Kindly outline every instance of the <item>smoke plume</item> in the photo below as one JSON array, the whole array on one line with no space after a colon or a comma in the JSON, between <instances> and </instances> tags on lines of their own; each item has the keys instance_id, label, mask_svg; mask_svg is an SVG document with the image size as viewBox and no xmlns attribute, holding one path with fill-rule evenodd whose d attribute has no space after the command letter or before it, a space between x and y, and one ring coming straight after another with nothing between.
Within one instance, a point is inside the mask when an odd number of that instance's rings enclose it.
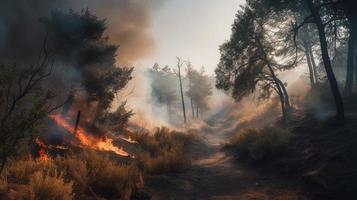
<instances>
[{"instance_id":1,"label":"smoke plume","mask_svg":"<svg viewBox=\"0 0 357 200\"><path fill-rule=\"evenodd\" d=\"M88 9L100 18L105 18L107 23L108 29L106 33L110 42L120 46L117 59L119 63L128 64L151 54L155 47L155 43L150 31L151 12L156 9L160 2L159 0L150 1L142 0L103 0L99 1L95 0L55 0L51 1L45 0L35 0L31 1L25 0L2 0L0 3L0 62L4 64L23 63L34 58L41 47L43 38L45 37L45 31L43 26L39 21L40 18L47 17L52 10L59 10L65 12L71 10L78 12L84 9Z\"/></svg>"}]
</instances>

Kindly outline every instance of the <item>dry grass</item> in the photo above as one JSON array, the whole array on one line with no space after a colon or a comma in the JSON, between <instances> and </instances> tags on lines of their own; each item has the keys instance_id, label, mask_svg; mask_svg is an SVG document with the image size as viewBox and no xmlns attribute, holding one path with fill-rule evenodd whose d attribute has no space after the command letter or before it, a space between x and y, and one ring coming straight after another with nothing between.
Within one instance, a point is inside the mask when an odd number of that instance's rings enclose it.
<instances>
[{"instance_id":1,"label":"dry grass","mask_svg":"<svg viewBox=\"0 0 357 200\"><path fill-rule=\"evenodd\" d=\"M0 195L1 199L56 199L56 200L79 199L118 198L126 200L136 193L139 188L143 187L143 180L141 171L134 165L127 165L121 164L107 157L92 151L85 151L80 153L68 155L64 157L59 157L47 162L38 161L31 158L17 161L13 160L7 166L0 182Z\"/></svg>"},{"instance_id":2,"label":"dry grass","mask_svg":"<svg viewBox=\"0 0 357 200\"><path fill-rule=\"evenodd\" d=\"M285 151L287 148L291 139L292 135L289 131L283 129L272 127L268 127L261 129L246 129L237 133L226 146L231 149L237 153L238 157L246 159L250 159L254 161L258 161L262 160L275 158Z\"/></svg>"},{"instance_id":3,"label":"dry grass","mask_svg":"<svg viewBox=\"0 0 357 200\"><path fill-rule=\"evenodd\" d=\"M262 188L258 189L255 189L243 192L239 199L244 200L307 200L307 198L298 190L283 189L269 188Z\"/></svg>"},{"instance_id":4,"label":"dry grass","mask_svg":"<svg viewBox=\"0 0 357 200\"><path fill-rule=\"evenodd\" d=\"M72 186L73 182L64 178L62 173L58 172L56 167L50 162L43 162L35 160L30 158L26 160L15 161L11 161L5 170L5 172L2 177L0 187L0 195L1 199L17 199L28 199L45 200L49 199L64 200L68 200L73 198L73 193Z\"/></svg>"},{"instance_id":5,"label":"dry grass","mask_svg":"<svg viewBox=\"0 0 357 200\"><path fill-rule=\"evenodd\" d=\"M0 178L0 199L38 200L47 199L65 200L70 199L119 199L128 200L134 197L142 199L140 195L144 195L141 190L144 186L144 175L148 173L151 174L178 172L191 166L191 158L187 147L199 139L194 135L171 131L166 128L159 128L152 134L139 134L131 135L133 139L138 140L140 152L136 159L124 162L119 159L109 157L102 153L88 150L83 150L79 152L70 152L63 156L57 157L48 161L41 161L28 157L20 156L8 162Z\"/></svg>"},{"instance_id":6,"label":"dry grass","mask_svg":"<svg viewBox=\"0 0 357 200\"><path fill-rule=\"evenodd\" d=\"M150 173L157 174L162 173L179 172L190 167L191 165L191 158L189 149L189 146L199 140L198 136L191 134L187 134L170 130L164 127L162 128L157 128L154 134L145 133L141 134L134 134L130 136L139 143L143 151L139 157L142 161L144 165L145 170Z\"/></svg>"}]
</instances>

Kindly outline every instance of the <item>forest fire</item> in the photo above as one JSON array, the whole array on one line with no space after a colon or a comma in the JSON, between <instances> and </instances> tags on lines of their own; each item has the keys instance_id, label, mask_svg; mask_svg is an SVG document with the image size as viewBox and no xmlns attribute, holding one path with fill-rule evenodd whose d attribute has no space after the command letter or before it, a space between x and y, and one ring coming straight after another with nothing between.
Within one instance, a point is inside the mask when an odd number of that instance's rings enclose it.
<instances>
[{"instance_id":1,"label":"forest fire","mask_svg":"<svg viewBox=\"0 0 357 200\"><path fill-rule=\"evenodd\" d=\"M80 146L81 147L85 147L101 151L109 151L121 156L128 156L132 157L125 151L121 148L114 145L113 144L113 139L109 138L105 136L104 138L99 138L92 136L88 133L81 127L79 127L76 129L61 116L62 115L56 114L58 115L50 115L49 118L53 120L57 125L63 128L69 132L69 133L74 135L79 142L79 144L74 144L76 143L72 142L72 145Z\"/></svg>"},{"instance_id":2,"label":"forest fire","mask_svg":"<svg viewBox=\"0 0 357 200\"><path fill-rule=\"evenodd\" d=\"M46 146L38 137L35 140L35 142L39 147L38 153L37 151L39 158L38 156L38 160L43 161L48 161L50 160L50 156L46 153L47 144Z\"/></svg>"}]
</instances>

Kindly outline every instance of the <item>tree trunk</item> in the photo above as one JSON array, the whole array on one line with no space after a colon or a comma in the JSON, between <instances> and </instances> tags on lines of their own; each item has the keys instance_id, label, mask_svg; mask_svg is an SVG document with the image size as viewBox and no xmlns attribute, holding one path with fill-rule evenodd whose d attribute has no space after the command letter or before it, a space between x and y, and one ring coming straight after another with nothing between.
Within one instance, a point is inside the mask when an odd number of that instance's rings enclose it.
<instances>
[{"instance_id":1,"label":"tree trunk","mask_svg":"<svg viewBox=\"0 0 357 200\"><path fill-rule=\"evenodd\" d=\"M307 43L308 51L310 59L312 66L313 72L315 83L315 84L319 82L318 74L317 70L317 66L315 61L314 54L312 50L312 45L311 40L308 40ZM308 23L308 28L307 30L312 32L313 31L311 26Z\"/></svg>"},{"instance_id":2,"label":"tree trunk","mask_svg":"<svg viewBox=\"0 0 357 200\"><path fill-rule=\"evenodd\" d=\"M80 120L81 113L80 110L78 110L76 119L75 124L74 130L73 134L76 135L78 128Z\"/></svg>"},{"instance_id":3,"label":"tree trunk","mask_svg":"<svg viewBox=\"0 0 357 200\"><path fill-rule=\"evenodd\" d=\"M172 118L171 117L171 102L167 102L167 109L169 120L170 122Z\"/></svg>"},{"instance_id":4,"label":"tree trunk","mask_svg":"<svg viewBox=\"0 0 357 200\"><path fill-rule=\"evenodd\" d=\"M200 118L199 117L199 108L197 103L196 108L196 119Z\"/></svg>"},{"instance_id":5,"label":"tree trunk","mask_svg":"<svg viewBox=\"0 0 357 200\"><path fill-rule=\"evenodd\" d=\"M353 86L354 79L355 61L355 46L356 40L351 28L350 27L350 34L348 42L348 52L347 63L346 78L346 82L345 86L344 91L347 96L350 95L351 95ZM351 27L351 25L349 26Z\"/></svg>"},{"instance_id":6,"label":"tree trunk","mask_svg":"<svg viewBox=\"0 0 357 200\"><path fill-rule=\"evenodd\" d=\"M194 120L195 116L194 109L193 100L191 96L190 100L192 113L192 117Z\"/></svg>"},{"instance_id":7,"label":"tree trunk","mask_svg":"<svg viewBox=\"0 0 357 200\"><path fill-rule=\"evenodd\" d=\"M357 81L357 38L355 38L355 42L354 47L355 51L354 52L354 68L355 72L354 73L355 79L354 83L355 82L356 85ZM357 35L357 31L356 29L356 33ZM357 27L356 28L357 30Z\"/></svg>"},{"instance_id":8,"label":"tree trunk","mask_svg":"<svg viewBox=\"0 0 357 200\"><path fill-rule=\"evenodd\" d=\"M264 61L268 68L272 77L274 83L277 90L277 92L281 101L282 112L284 121L287 122L288 120L287 110L290 110L290 106L288 94L284 85L280 79L278 79L275 73L271 64L268 59L268 57L265 51L263 46L260 41L260 39L256 36L255 38L258 45L258 47L261 52L263 56Z\"/></svg>"},{"instance_id":9,"label":"tree trunk","mask_svg":"<svg viewBox=\"0 0 357 200\"><path fill-rule=\"evenodd\" d=\"M282 92L284 97L285 107L287 111L289 111L291 107L288 93L284 84L280 79L276 77L276 81L278 82L281 87Z\"/></svg>"},{"instance_id":10,"label":"tree trunk","mask_svg":"<svg viewBox=\"0 0 357 200\"><path fill-rule=\"evenodd\" d=\"M311 88L313 88L315 84L315 78L314 74L313 67L309 51L309 48L306 40L304 38L303 42L305 53L306 58L309 71L309 76L310 80Z\"/></svg>"},{"instance_id":11,"label":"tree trunk","mask_svg":"<svg viewBox=\"0 0 357 200\"><path fill-rule=\"evenodd\" d=\"M336 118L339 122L343 122L345 117L344 114L344 106L341 95L339 90L337 81L333 72L330 58L328 52L328 47L323 23L318 11L314 6L312 0L305 0L311 12L315 22L318 30L321 49L321 52L322 58L326 72L327 77L329 81L332 93L334 98L336 109Z\"/></svg>"},{"instance_id":12,"label":"tree trunk","mask_svg":"<svg viewBox=\"0 0 357 200\"><path fill-rule=\"evenodd\" d=\"M179 83L180 87L181 99L183 112L184 118L184 123L186 123L187 122L186 117L185 105L184 100L183 89L182 85L181 72L181 68L180 70L181 66L180 66L181 64L179 59L177 65L178 65L178 69Z\"/></svg>"},{"instance_id":13,"label":"tree trunk","mask_svg":"<svg viewBox=\"0 0 357 200\"><path fill-rule=\"evenodd\" d=\"M287 122L288 120L286 105L284 96L281 90L282 89L278 89L277 87L276 91L278 94L281 104L282 113L284 122Z\"/></svg>"},{"instance_id":14,"label":"tree trunk","mask_svg":"<svg viewBox=\"0 0 357 200\"><path fill-rule=\"evenodd\" d=\"M315 84L318 83L319 80L318 75L316 61L315 63L314 53L313 53L311 45L308 45L308 49L310 57L313 70L314 74Z\"/></svg>"}]
</instances>

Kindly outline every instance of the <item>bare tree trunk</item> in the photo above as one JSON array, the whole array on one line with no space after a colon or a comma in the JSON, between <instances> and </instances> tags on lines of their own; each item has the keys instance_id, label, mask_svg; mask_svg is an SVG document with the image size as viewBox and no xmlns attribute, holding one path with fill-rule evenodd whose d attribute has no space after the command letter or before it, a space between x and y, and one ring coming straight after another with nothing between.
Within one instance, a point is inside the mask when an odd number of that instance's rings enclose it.
<instances>
[{"instance_id":1,"label":"bare tree trunk","mask_svg":"<svg viewBox=\"0 0 357 200\"><path fill-rule=\"evenodd\" d=\"M77 117L76 118L74 130L73 134L76 135L78 128L80 120L81 113L80 110L77 112Z\"/></svg>"},{"instance_id":2,"label":"bare tree trunk","mask_svg":"<svg viewBox=\"0 0 357 200\"><path fill-rule=\"evenodd\" d=\"M171 122L172 117L171 119L171 102L167 102L167 110L169 119Z\"/></svg>"},{"instance_id":3,"label":"bare tree trunk","mask_svg":"<svg viewBox=\"0 0 357 200\"><path fill-rule=\"evenodd\" d=\"M309 51L309 48L306 40L304 39L303 38L303 42L305 53L306 58L308 66L309 71L309 75L311 87L312 88L314 87L315 83L314 73L311 59Z\"/></svg>"},{"instance_id":4,"label":"bare tree trunk","mask_svg":"<svg viewBox=\"0 0 357 200\"><path fill-rule=\"evenodd\" d=\"M199 116L199 107L197 103L196 108L196 117L198 120Z\"/></svg>"},{"instance_id":5,"label":"bare tree trunk","mask_svg":"<svg viewBox=\"0 0 357 200\"><path fill-rule=\"evenodd\" d=\"M195 116L194 109L193 100L191 96L190 100L192 113L192 117L194 120Z\"/></svg>"},{"instance_id":6,"label":"bare tree trunk","mask_svg":"<svg viewBox=\"0 0 357 200\"><path fill-rule=\"evenodd\" d=\"M322 58L326 72L327 77L329 81L332 93L335 101L336 109L336 118L339 122L343 122L345 117L344 112L344 106L343 102L338 85L337 81L333 72L330 58L328 52L328 47L325 32L325 28L321 18L319 14L312 1L313 0L305 0L310 10L316 24L318 30L321 49L321 52Z\"/></svg>"},{"instance_id":7,"label":"bare tree trunk","mask_svg":"<svg viewBox=\"0 0 357 200\"><path fill-rule=\"evenodd\" d=\"M352 91L353 84L354 80L355 60L355 44L356 42L355 37L351 31L348 42L348 52L347 63L346 78L346 82L345 86L344 91L346 95L351 95Z\"/></svg>"},{"instance_id":8,"label":"bare tree trunk","mask_svg":"<svg viewBox=\"0 0 357 200\"><path fill-rule=\"evenodd\" d=\"M184 118L184 123L188 122L187 121L186 116L185 105L184 100L183 89L182 85L181 70L182 63L180 58L177 58L177 65L178 69L179 83L180 87L181 99L183 112Z\"/></svg>"},{"instance_id":9,"label":"bare tree trunk","mask_svg":"<svg viewBox=\"0 0 357 200\"><path fill-rule=\"evenodd\" d=\"M354 67L355 73L354 71L355 81L354 81L356 85L357 81L357 37L354 42L355 42L354 47L355 51L354 52ZM356 29L356 33L357 35L357 31Z\"/></svg>"},{"instance_id":10,"label":"bare tree trunk","mask_svg":"<svg viewBox=\"0 0 357 200\"><path fill-rule=\"evenodd\" d=\"M315 61L314 54L312 50L312 48L311 44L308 43L308 49L309 53L312 66L314 76L315 82L315 84L319 82L318 74L317 70L317 66Z\"/></svg>"},{"instance_id":11,"label":"bare tree trunk","mask_svg":"<svg viewBox=\"0 0 357 200\"><path fill-rule=\"evenodd\" d=\"M289 111L291 107L290 102L289 96L284 83L278 78L277 78L275 74L273 75L276 77L276 81L278 82L281 87L282 92L284 97L285 105L286 110Z\"/></svg>"}]
</instances>

